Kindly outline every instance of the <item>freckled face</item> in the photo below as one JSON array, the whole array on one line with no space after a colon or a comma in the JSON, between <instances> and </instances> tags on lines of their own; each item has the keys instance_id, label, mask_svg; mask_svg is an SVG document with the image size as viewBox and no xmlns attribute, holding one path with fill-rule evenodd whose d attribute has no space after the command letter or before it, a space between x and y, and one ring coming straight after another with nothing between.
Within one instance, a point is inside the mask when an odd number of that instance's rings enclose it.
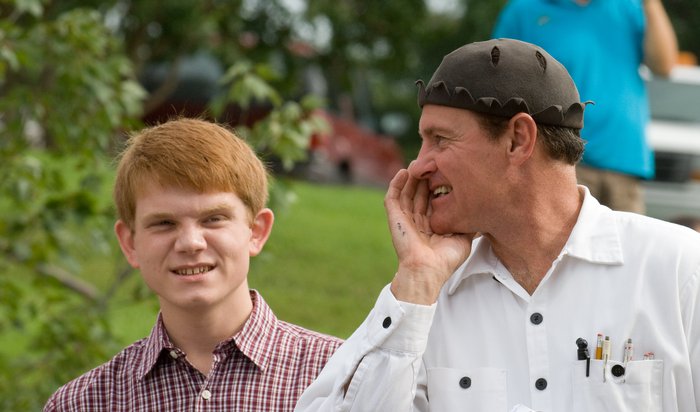
<instances>
[{"instance_id":1,"label":"freckled face","mask_svg":"<svg viewBox=\"0 0 700 412\"><path fill-rule=\"evenodd\" d=\"M433 105L425 105L420 119L419 130L422 140L421 149L416 159L408 169L412 177L427 180L431 195L430 204L431 211L430 224L433 231L440 234L481 232L487 229L490 218L490 211L499 207L497 194L503 190L502 176L506 168L505 159L506 149L502 141L492 141L480 125L474 113L469 111L445 106Z\"/></svg>"},{"instance_id":2,"label":"freckled face","mask_svg":"<svg viewBox=\"0 0 700 412\"><path fill-rule=\"evenodd\" d=\"M162 308L175 307L182 309L210 308L220 304L234 309L237 302L244 302L248 295L247 275L250 257L258 254L265 242L269 233L250 221L248 209L235 194L226 192L202 193L184 189L148 184L138 192L133 231L120 221L114 226L124 253L131 265L139 269L146 284L158 295ZM267 208L264 213L272 214ZM273 223L270 216L269 227Z\"/></svg>"}]
</instances>

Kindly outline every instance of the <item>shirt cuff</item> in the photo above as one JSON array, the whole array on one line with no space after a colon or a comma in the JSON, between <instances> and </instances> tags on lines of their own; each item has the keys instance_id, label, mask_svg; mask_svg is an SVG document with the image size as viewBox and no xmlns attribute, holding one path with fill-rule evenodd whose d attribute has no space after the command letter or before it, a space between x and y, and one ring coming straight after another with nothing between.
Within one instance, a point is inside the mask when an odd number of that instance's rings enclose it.
<instances>
[{"instance_id":1,"label":"shirt cuff","mask_svg":"<svg viewBox=\"0 0 700 412\"><path fill-rule=\"evenodd\" d=\"M368 338L375 341L375 345L386 350L403 352L424 353L436 307L436 303L429 306L398 301L391 292L389 284L382 291L374 308L372 317L369 321Z\"/></svg>"}]
</instances>

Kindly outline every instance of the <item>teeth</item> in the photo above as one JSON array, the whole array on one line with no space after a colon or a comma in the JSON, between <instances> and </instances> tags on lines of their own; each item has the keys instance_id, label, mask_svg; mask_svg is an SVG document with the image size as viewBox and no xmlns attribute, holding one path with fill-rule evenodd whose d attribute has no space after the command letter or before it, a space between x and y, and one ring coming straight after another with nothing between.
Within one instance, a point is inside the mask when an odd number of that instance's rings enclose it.
<instances>
[{"instance_id":1,"label":"teeth","mask_svg":"<svg viewBox=\"0 0 700 412\"><path fill-rule=\"evenodd\" d=\"M435 197L439 197L439 196L450 193L452 189L450 187L442 185L443 186L438 186L435 190L434 188L433 194Z\"/></svg>"},{"instance_id":2,"label":"teeth","mask_svg":"<svg viewBox=\"0 0 700 412\"><path fill-rule=\"evenodd\" d=\"M180 269L175 271L178 275L182 275L185 276L201 274L209 271L213 269L212 268L211 266L200 266L202 267L190 268Z\"/></svg>"}]
</instances>

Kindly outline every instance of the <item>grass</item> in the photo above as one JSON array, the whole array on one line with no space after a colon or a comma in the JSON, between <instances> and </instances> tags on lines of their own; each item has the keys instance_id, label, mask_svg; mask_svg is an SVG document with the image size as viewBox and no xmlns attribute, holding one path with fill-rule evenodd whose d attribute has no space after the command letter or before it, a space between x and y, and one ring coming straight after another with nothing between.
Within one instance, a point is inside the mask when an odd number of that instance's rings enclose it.
<instances>
[{"instance_id":1,"label":"grass","mask_svg":"<svg viewBox=\"0 0 700 412\"><path fill-rule=\"evenodd\" d=\"M254 259L249 280L251 287L258 289L279 318L306 327L345 338L359 325L373 305L381 288L391 280L396 268L396 259L386 223L383 205L384 192L378 189L342 186L326 186L297 182L294 186L298 199L286 212L277 214L272 234L263 254Z\"/></svg>"}]
</instances>

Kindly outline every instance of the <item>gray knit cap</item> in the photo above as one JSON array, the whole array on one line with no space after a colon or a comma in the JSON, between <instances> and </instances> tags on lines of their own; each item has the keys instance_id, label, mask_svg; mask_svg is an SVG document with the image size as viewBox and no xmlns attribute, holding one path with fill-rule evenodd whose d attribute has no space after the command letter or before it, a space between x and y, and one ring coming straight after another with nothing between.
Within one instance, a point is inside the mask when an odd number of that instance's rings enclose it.
<instances>
[{"instance_id":1,"label":"gray knit cap","mask_svg":"<svg viewBox=\"0 0 700 412\"><path fill-rule=\"evenodd\" d=\"M495 39L467 44L445 56L426 87L421 79L416 82L419 88L418 103L422 108L426 103L453 107L510 118L518 112L529 113L537 123L581 129L583 125L583 113L587 102L581 102L576 86L564 66L541 48L532 44L512 39Z\"/></svg>"}]
</instances>

